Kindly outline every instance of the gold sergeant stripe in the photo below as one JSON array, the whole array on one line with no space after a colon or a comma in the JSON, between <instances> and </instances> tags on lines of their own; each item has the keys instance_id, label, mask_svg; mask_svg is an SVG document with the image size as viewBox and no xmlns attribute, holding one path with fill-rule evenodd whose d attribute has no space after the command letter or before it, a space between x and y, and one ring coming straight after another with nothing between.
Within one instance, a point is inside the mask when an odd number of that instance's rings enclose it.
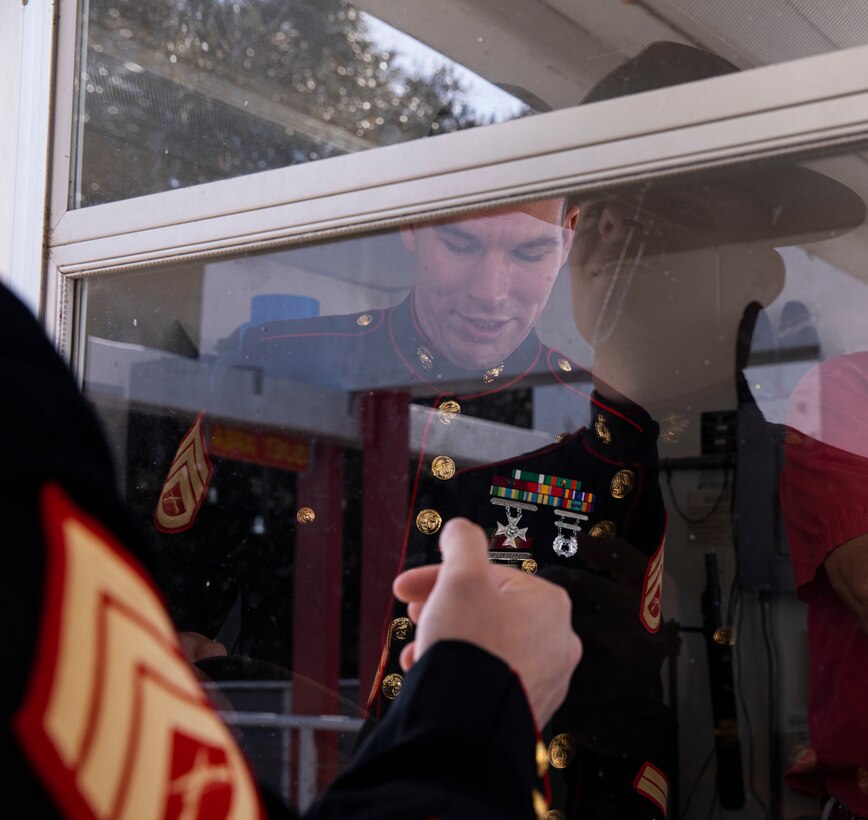
<instances>
[{"instance_id":1,"label":"gold sergeant stripe","mask_svg":"<svg viewBox=\"0 0 868 820\"><path fill-rule=\"evenodd\" d=\"M634 789L657 805L665 815L668 797L668 782L664 774L657 768L646 761L634 782Z\"/></svg>"}]
</instances>

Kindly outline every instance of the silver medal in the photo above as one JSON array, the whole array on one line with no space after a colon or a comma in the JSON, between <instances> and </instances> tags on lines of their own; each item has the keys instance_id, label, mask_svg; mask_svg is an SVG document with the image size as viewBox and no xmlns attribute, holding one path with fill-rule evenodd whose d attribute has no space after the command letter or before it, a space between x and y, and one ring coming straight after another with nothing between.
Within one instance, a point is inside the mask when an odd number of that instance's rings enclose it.
<instances>
[{"instance_id":1,"label":"silver medal","mask_svg":"<svg viewBox=\"0 0 868 820\"><path fill-rule=\"evenodd\" d=\"M564 510L557 509L553 511L558 518L555 523L558 533L553 542L553 550L558 557L570 558L577 554L578 548L576 533L581 531L580 520L588 521L588 516ZM563 519L573 519L573 523ZM567 535L562 531L567 530Z\"/></svg>"},{"instance_id":2,"label":"silver medal","mask_svg":"<svg viewBox=\"0 0 868 820\"><path fill-rule=\"evenodd\" d=\"M504 546L513 548L517 548L516 540L527 541L526 533L529 527L518 527L524 510L537 511L536 505L496 498L491 498L491 503L504 507L507 520L506 524L498 522L495 536L504 536Z\"/></svg>"}]
</instances>

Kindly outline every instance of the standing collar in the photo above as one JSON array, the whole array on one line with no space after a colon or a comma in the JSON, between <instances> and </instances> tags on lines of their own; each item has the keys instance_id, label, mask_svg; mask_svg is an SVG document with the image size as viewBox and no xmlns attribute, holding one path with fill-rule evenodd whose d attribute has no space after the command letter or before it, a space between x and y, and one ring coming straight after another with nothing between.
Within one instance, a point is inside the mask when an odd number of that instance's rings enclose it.
<instances>
[{"instance_id":1,"label":"standing collar","mask_svg":"<svg viewBox=\"0 0 868 820\"><path fill-rule=\"evenodd\" d=\"M501 363L495 362L488 368L469 369L458 366L447 359L427 338L420 327L415 313L414 300L415 292L411 291L408 297L390 312L388 330L395 354L415 378L437 390L448 384L462 384L482 392L501 389L507 384L528 374L543 360L543 346L535 332L531 331L518 348Z\"/></svg>"}]
</instances>

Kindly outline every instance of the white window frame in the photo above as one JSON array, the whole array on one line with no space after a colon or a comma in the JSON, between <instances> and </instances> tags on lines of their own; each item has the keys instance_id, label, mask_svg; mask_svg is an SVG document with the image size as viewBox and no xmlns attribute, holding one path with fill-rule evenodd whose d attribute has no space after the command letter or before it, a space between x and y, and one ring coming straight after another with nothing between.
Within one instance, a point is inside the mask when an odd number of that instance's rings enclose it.
<instances>
[{"instance_id":1,"label":"white window frame","mask_svg":"<svg viewBox=\"0 0 868 820\"><path fill-rule=\"evenodd\" d=\"M509 198L525 197L613 180L628 180L868 140L868 46L832 53L628 97L437 137L77 210L68 210L76 32L75 3L67 4L60 22L50 227L48 234L46 322L60 349L69 356L74 326L73 283L83 277L213 255L241 252L397 224L422 215L444 214Z\"/></svg>"}]
</instances>

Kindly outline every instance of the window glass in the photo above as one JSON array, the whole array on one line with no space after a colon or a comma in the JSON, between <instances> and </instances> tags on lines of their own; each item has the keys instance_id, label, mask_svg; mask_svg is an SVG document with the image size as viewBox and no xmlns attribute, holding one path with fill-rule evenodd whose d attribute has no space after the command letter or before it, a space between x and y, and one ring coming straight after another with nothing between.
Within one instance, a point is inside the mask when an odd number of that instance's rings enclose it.
<instances>
[{"instance_id":1,"label":"window glass","mask_svg":"<svg viewBox=\"0 0 868 820\"><path fill-rule=\"evenodd\" d=\"M695 0L649 0L622 4L601 0L451 0L436 4L398 4L369 0L352 5L344 0L264 0L159 2L155 0L89 0L83 7L70 206L87 206L295 164L570 106L602 98L591 90L602 76L655 41L698 45L720 55L727 70L764 65L868 43L868 12L850 4L759 0L726 7ZM671 67L669 84L703 78L708 73L677 77L682 58L669 52L657 57ZM640 92L652 86L640 78L620 86L619 94Z\"/></svg>"},{"instance_id":2,"label":"window glass","mask_svg":"<svg viewBox=\"0 0 868 820\"><path fill-rule=\"evenodd\" d=\"M771 162L498 207L341 240L92 278L80 283L82 378L112 437L128 500L154 534L165 595L189 653L267 784L303 804L330 781L399 697L404 675L396 658L413 634L405 613L390 598L390 582L399 568L437 561L437 531L445 519L465 514L487 529L493 561L547 576L568 590L586 651L563 707L542 734L551 747L553 806L575 817L588 800L613 800L611 817L670 802L690 818L718 807L744 813L810 814L829 771L822 757L835 749L842 786L857 795L856 769L868 731L852 731L851 721L864 712L865 636L820 568L832 547L868 532L864 492L868 350L865 204L868 176L865 153L853 153ZM281 714L283 723L265 722L261 712Z\"/></svg>"}]
</instances>

